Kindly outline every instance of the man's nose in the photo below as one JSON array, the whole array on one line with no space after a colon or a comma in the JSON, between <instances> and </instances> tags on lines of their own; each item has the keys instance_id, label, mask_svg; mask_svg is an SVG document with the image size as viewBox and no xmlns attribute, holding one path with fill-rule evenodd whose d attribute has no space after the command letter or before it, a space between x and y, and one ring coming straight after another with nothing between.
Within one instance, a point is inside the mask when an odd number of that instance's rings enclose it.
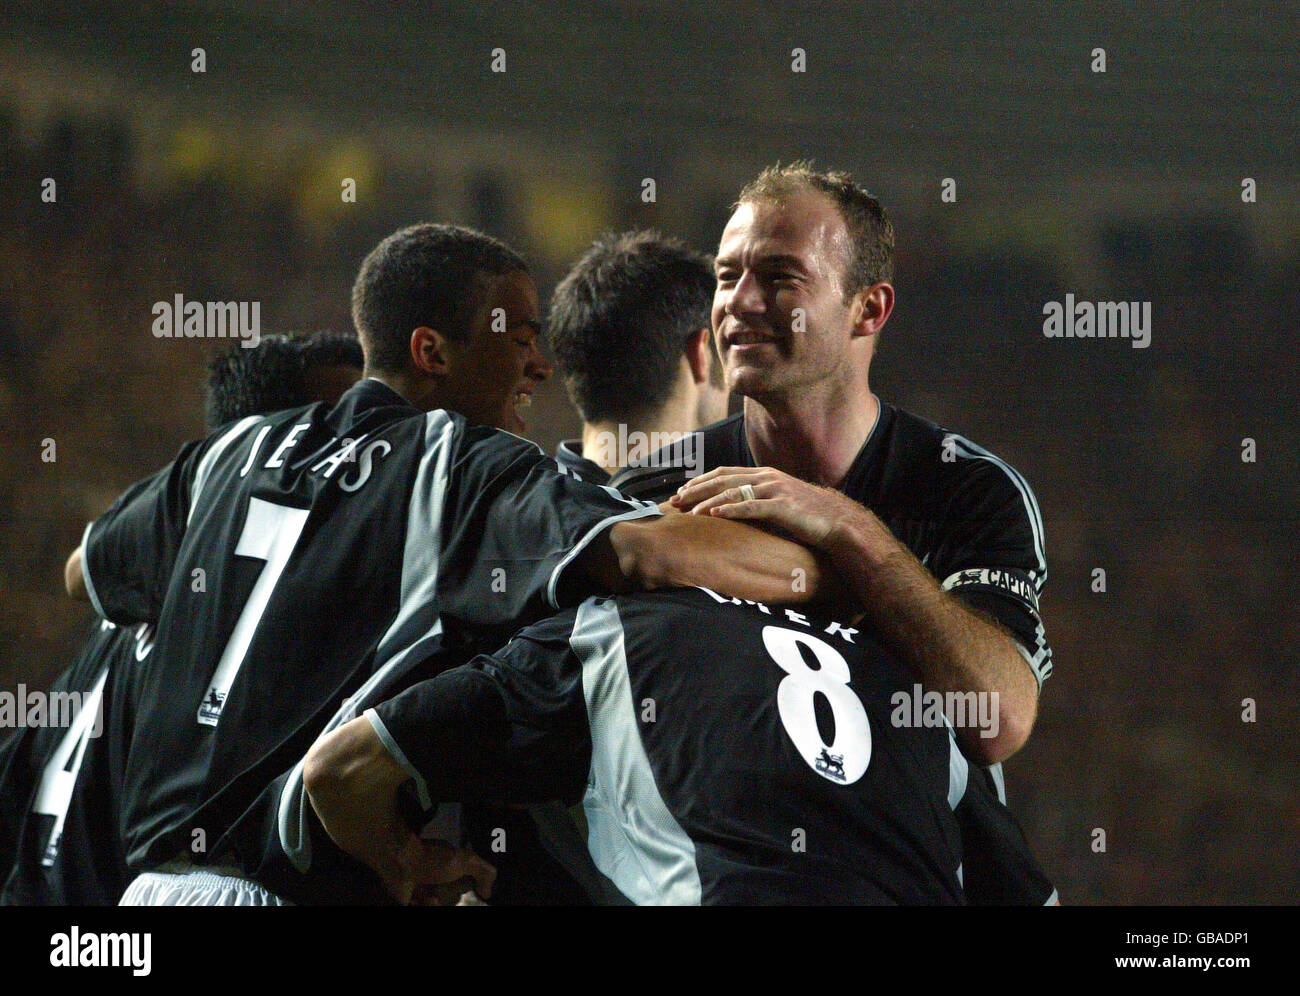
<instances>
[{"instance_id":1,"label":"man's nose","mask_svg":"<svg viewBox=\"0 0 1300 996\"><path fill-rule=\"evenodd\" d=\"M746 270L732 288L725 302L724 310L735 318L746 314L759 313L765 310L763 297L759 281L752 272Z\"/></svg>"},{"instance_id":2,"label":"man's nose","mask_svg":"<svg viewBox=\"0 0 1300 996\"><path fill-rule=\"evenodd\" d=\"M539 382L545 381L551 377L554 371L554 367L538 346L534 344L529 362L526 368L527 375Z\"/></svg>"}]
</instances>

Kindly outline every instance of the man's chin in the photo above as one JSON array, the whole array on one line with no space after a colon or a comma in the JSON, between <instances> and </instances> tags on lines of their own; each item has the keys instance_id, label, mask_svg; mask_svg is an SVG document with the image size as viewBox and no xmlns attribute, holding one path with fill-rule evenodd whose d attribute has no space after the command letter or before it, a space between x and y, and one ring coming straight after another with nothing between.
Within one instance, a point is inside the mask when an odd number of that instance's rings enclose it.
<instances>
[{"instance_id":1,"label":"man's chin","mask_svg":"<svg viewBox=\"0 0 1300 996\"><path fill-rule=\"evenodd\" d=\"M732 394L747 397L753 397L770 393L778 387L769 371L750 366L746 366L729 372L728 384Z\"/></svg>"}]
</instances>

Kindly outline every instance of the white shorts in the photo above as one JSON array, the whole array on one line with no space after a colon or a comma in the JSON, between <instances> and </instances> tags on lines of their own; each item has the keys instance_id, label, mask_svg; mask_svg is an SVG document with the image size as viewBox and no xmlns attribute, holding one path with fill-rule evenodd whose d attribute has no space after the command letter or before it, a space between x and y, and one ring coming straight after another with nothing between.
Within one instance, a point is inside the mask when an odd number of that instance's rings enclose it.
<instances>
[{"instance_id":1,"label":"white shorts","mask_svg":"<svg viewBox=\"0 0 1300 996\"><path fill-rule=\"evenodd\" d=\"M270 892L257 883L243 877L236 870L224 868L199 868L183 863L171 863L154 872L142 873L128 886L119 902L120 906L287 906L291 904Z\"/></svg>"}]
</instances>

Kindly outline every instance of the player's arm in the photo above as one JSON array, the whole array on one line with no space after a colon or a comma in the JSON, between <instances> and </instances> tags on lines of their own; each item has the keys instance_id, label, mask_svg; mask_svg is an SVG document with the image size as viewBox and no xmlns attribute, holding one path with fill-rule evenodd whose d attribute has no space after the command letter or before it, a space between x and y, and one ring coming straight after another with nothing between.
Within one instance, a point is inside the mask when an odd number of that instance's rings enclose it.
<instances>
[{"instance_id":1,"label":"player's arm","mask_svg":"<svg viewBox=\"0 0 1300 996\"><path fill-rule=\"evenodd\" d=\"M101 616L120 625L157 621L188 521L194 483L205 454L224 437L213 437L186 445L172 464L126 490L103 515L86 527L81 544L65 563L64 584L71 597L88 599ZM233 432L253 419L227 430L233 439Z\"/></svg>"},{"instance_id":2,"label":"player's arm","mask_svg":"<svg viewBox=\"0 0 1300 996\"><path fill-rule=\"evenodd\" d=\"M771 603L798 603L814 600L825 592L824 578L828 569L817 554L806 547L740 522L668 513L660 517L616 523L608 532L608 542L592 544L578 563L604 589L615 592L699 585L740 598Z\"/></svg>"},{"instance_id":3,"label":"player's arm","mask_svg":"<svg viewBox=\"0 0 1300 996\"><path fill-rule=\"evenodd\" d=\"M445 856L429 853L400 815L399 793L409 782L419 811L430 812L438 803L456 801L507 803L580 799L590 767L590 746L580 666L571 657L567 643L572 619L555 617L519 634L505 650L416 684L317 741L304 760L304 786L324 829L340 848L372 867L399 900L438 869L431 861Z\"/></svg>"},{"instance_id":4,"label":"player's arm","mask_svg":"<svg viewBox=\"0 0 1300 996\"><path fill-rule=\"evenodd\" d=\"M1037 714L1038 679L1014 640L1004 628L947 591L871 511L837 491L812 485L770 468L720 468L690 481L673 503L684 510L730 519L752 519L780 526L797 539L821 550L881 635L918 674L928 690L996 696L996 728L967 725L956 732L965 752L979 763L990 764L1009 758L1027 741ZM747 484L755 489L751 500L740 489Z\"/></svg>"},{"instance_id":5,"label":"player's arm","mask_svg":"<svg viewBox=\"0 0 1300 996\"><path fill-rule=\"evenodd\" d=\"M827 546L831 557L866 610L869 619L918 671L927 687L943 692L974 693L991 697L992 711L976 710L977 715L990 715L994 721L986 727L969 722L956 731L965 753L978 763L991 764L1006 760L1026 743L1036 718L1039 685L1012 637L997 623L946 592L918 560L876 519L874 524L862 523ZM879 551L872 559L867 550ZM889 550L890 540L898 546Z\"/></svg>"},{"instance_id":6,"label":"player's arm","mask_svg":"<svg viewBox=\"0 0 1300 996\"><path fill-rule=\"evenodd\" d=\"M767 602L807 602L822 591L824 571L813 552L747 524L662 514L654 504L627 498L616 491L566 476L536 448L504 433L457 425L445 479L429 478L439 494L441 508L436 599L441 614L471 626L505 626L577 603L593 594L697 584L731 595Z\"/></svg>"},{"instance_id":7,"label":"player's arm","mask_svg":"<svg viewBox=\"0 0 1300 996\"><path fill-rule=\"evenodd\" d=\"M359 717L320 739L309 751L304 766L304 785L320 823L337 846L375 871L391 895L404 905L428 890L441 903L453 902L461 893L472 890L482 898L489 898L496 871L470 851L419 838L400 814L399 789L412 778L379 737L367 716Z\"/></svg>"}]
</instances>

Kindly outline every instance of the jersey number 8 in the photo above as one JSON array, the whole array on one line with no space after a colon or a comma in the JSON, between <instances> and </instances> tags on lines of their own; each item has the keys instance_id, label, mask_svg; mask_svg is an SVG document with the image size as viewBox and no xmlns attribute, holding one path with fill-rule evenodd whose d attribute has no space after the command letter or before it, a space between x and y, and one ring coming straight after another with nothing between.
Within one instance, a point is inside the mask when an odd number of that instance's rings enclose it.
<instances>
[{"instance_id":1,"label":"jersey number 8","mask_svg":"<svg viewBox=\"0 0 1300 996\"><path fill-rule=\"evenodd\" d=\"M809 634L774 626L766 626L762 632L764 646L773 659L787 674L777 689L777 707L783 726L799 753L816 773L837 784L849 785L859 780L868 767L872 748L871 732L866 711L858 697L849 687L850 670L842 655L827 643ZM834 725L833 742L827 745L819 728L815 708L815 696L819 693L824 696L830 707ZM816 671L810 668L799 648L800 643L811 650L820 666Z\"/></svg>"}]
</instances>

